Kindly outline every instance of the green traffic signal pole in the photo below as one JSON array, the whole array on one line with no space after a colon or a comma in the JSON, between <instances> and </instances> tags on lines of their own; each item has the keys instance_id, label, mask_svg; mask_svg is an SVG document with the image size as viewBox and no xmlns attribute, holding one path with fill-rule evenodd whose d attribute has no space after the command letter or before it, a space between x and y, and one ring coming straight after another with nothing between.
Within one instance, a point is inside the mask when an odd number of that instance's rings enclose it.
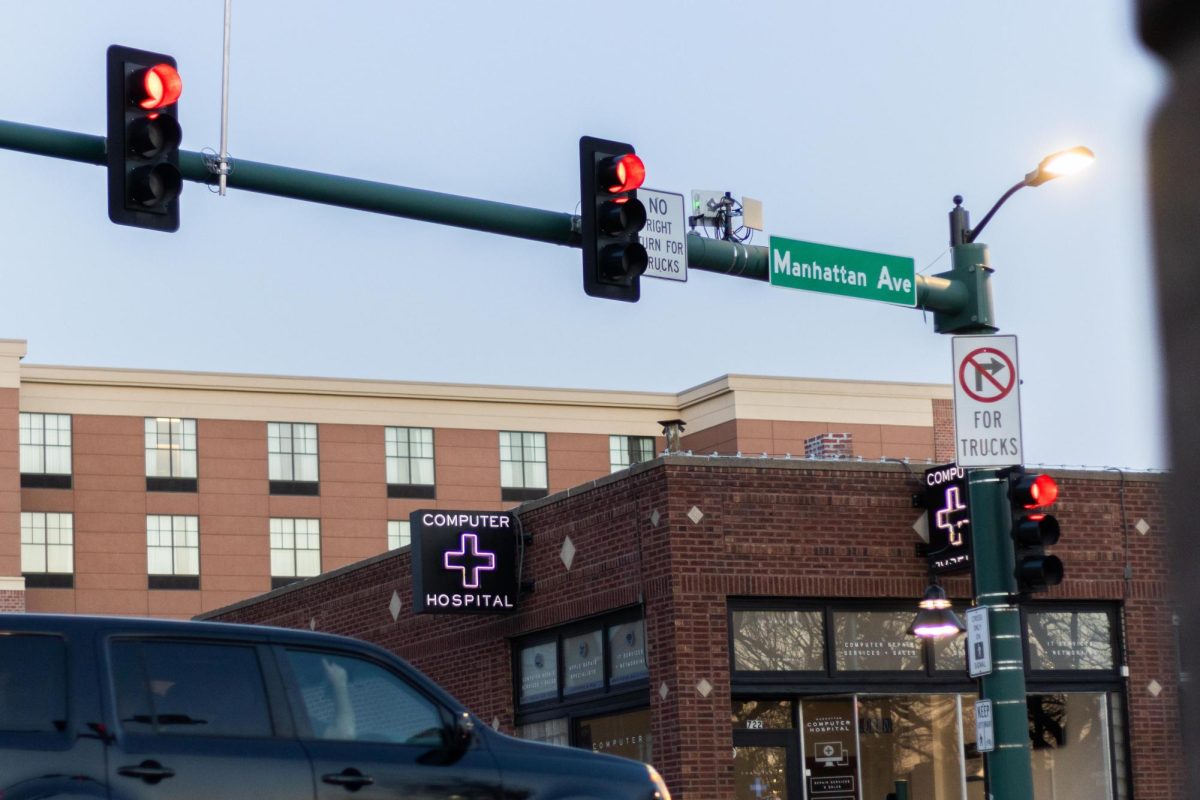
<instances>
[{"instance_id":1,"label":"green traffic signal pole","mask_svg":"<svg viewBox=\"0 0 1200 800\"><path fill-rule=\"evenodd\" d=\"M1009 532L1011 525L1011 508L1008 497L1008 482L1003 472L993 469L974 469L969 472L969 510L972 535L975 606L987 607L993 671L980 679L980 698L993 701L995 750L985 753L985 773L988 783L988 796L994 800L1033 800L1033 790L1024 665L1019 606L1013 602L1017 589L1013 572L1014 548Z\"/></svg>"},{"instance_id":2,"label":"green traffic signal pole","mask_svg":"<svg viewBox=\"0 0 1200 800\"><path fill-rule=\"evenodd\" d=\"M577 248L582 243L577 215L543 210L238 159L227 177L227 186L238 189L458 227ZM0 120L0 148L103 166L106 162L104 137ZM768 281L768 249L693 235L687 237L689 268L758 280ZM917 307L947 315L971 314L972 293L967 283L944 276L916 276ZM215 183L217 178L204 154L180 150L179 165L184 180L208 184Z\"/></svg>"}]
</instances>

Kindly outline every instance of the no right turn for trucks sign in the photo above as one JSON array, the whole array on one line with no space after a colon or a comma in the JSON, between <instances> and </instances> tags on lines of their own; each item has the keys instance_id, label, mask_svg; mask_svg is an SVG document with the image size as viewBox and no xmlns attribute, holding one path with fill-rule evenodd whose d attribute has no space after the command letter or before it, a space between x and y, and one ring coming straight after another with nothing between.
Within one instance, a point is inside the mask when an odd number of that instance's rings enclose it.
<instances>
[{"instance_id":1,"label":"no right turn for trucks sign","mask_svg":"<svg viewBox=\"0 0 1200 800\"><path fill-rule=\"evenodd\" d=\"M1016 336L959 336L952 340L955 419L956 462L961 467L1003 467L1021 464L1023 460L1020 411L1017 342Z\"/></svg>"}]
</instances>

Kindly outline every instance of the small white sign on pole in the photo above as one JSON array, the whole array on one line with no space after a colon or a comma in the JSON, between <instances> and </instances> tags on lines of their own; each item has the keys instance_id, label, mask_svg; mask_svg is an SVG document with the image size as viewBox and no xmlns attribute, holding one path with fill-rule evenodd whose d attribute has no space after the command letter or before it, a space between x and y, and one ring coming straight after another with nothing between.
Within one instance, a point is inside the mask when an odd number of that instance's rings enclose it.
<instances>
[{"instance_id":1,"label":"small white sign on pole","mask_svg":"<svg viewBox=\"0 0 1200 800\"><path fill-rule=\"evenodd\" d=\"M640 188L637 192L639 201L646 207L647 223L639 234L639 241L647 249L648 261L644 276L679 281L687 281L687 254L686 250L685 203L683 194Z\"/></svg>"},{"instance_id":2,"label":"small white sign on pole","mask_svg":"<svg viewBox=\"0 0 1200 800\"><path fill-rule=\"evenodd\" d=\"M1016 336L957 336L952 341L955 426L956 462L961 467L1006 467L1023 463L1017 348Z\"/></svg>"},{"instance_id":3,"label":"small white sign on pole","mask_svg":"<svg viewBox=\"0 0 1200 800\"><path fill-rule=\"evenodd\" d=\"M986 699L975 702L976 745L978 752L992 752L995 748L995 739L993 709L992 700Z\"/></svg>"},{"instance_id":4,"label":"small white sign on pole","mask_svg":"<svg viewBox=\"0 0 1200 800\"><path fill-rule=\"evenodd\" d=\"M966 619L968 639L967 646L968 671L971 678L976 678L990 674L993 669L990 641L990 629L988 613L988 606L978 606L967 610Z\"/></svg>"}]
</instances>

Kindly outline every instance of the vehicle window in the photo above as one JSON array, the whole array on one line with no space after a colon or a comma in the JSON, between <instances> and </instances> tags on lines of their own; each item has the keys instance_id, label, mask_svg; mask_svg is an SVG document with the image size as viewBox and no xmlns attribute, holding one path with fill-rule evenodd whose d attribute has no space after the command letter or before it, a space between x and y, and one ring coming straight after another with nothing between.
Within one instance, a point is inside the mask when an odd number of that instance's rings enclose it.
<instances>
[{"instance_id":1,"label":"vehicle window","mask_svg":"<svg viewBox=\"0 0 1200 800\"><path fill-rule=\"evenodd\" d=\"M372 662L356 658L310 651L288 650L288 658L299 685L301 695L314 738L394 743L425 746L442 745L443 720L437 706L399 676Z\"/></svg>"},{"instance_id":2,"label":"vehicle window","mask_svg":"<svg viewBox=\"0 0 1200 800\"><path fill-rule=\"evenodd\" d=\"M0 635L0 732L59 732L66 728L66 655L65 642L58 637L39 635Z\"/></svg>"},{"instance_id":3,"label":"vehicle window","mask_svg":"<svg viewBox=\"0 0 1200 800\"><path fill-rule=\"evenodd\" d=\"M270 737L272 730L262 674L257 655L252 646L156 641L119 641L113 644L114 677L119 721L129 732L201 736Z\"/></svg>"}]
</instances>

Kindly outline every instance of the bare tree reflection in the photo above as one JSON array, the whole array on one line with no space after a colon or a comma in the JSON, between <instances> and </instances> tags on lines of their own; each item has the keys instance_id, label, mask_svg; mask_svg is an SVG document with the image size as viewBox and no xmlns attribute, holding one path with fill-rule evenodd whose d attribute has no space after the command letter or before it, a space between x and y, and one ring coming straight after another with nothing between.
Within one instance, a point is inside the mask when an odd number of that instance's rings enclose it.
<instances>
[{"instance_id":1,"label":"bare tree reflection","mask_svg":"<svg viewBox=\"0 0 1200 800\"><path fill-rule=\"evenodd\" d=\"M1028 613L1027 623L1031 668L1037 670L1113 670L1112 621L1108 613L1079 611L1038 611Z\"/></svg>"},{"instance_id":2,"label":"bare tree reflection","mask_svg":"<svg viewBox=\"0 0 1200 800\"><path fill-rule=\"evenodd\" d=\"M824 641L821 611L781 610L733 611L734 670L781 671L811 671L824 669Z\"/></svg>"}]
</instances>

